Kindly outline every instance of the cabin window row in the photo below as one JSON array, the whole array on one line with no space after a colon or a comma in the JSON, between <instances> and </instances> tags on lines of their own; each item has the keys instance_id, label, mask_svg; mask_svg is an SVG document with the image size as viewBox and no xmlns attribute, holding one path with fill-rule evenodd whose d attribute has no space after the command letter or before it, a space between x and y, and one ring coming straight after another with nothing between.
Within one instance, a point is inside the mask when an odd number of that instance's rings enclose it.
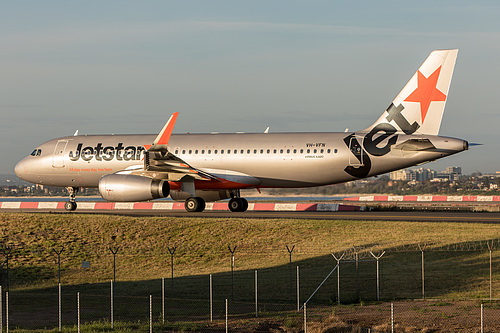
<instances>
[{"instance_id":1,"label":"cabin window row","mask_svg":"<svg viewBox=\"0 0 500 333\"><path fill-rule=\"evenodd\" d=\"M331 155L332 151L331 149L259 149L246 149L248 150L240 149L241 150L236 149L232 150L231 149L223 150L225 149L217 150L219 149L210 150L212 149L204 150L182 150L176 149L175 154L177 155L181 152L182 155L189 154L218 154L253 154L290 154L304 154L304 152L307 154L318 154L316 153L322 154L326 153ZM333 153L337 154L338 150L337 149L333 149Z\"/></svg>"}]
</instances>

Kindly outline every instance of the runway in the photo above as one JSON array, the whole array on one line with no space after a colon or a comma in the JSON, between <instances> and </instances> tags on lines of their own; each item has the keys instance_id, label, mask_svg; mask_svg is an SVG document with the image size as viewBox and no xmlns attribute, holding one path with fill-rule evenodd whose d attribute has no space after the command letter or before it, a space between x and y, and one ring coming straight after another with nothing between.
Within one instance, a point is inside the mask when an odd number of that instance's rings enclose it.
<instances>
[{"instance_id":1,"label":"runway","mask_svg":"<svg viewBox=\"0 0 500 333\"><path fill-rule=\"evenodd\" d=\"M60 211L37 209L14 209L10 212L50 213L59 214L103 214L133 216L155 216L168 218L171 217L178 217L187 218L191 217L202 218L224 218L237 220L246 219L299 219L306 220L310 219L321 220L352 220L395 221L438 222L481 223L500 223L500 212L492 212L428 211L369 211L361 212L357 211L347 212L324 212L292 211L249 211L242 213L237 213L226 211L207 211L199 213L190 213L183 211L139 210L122 210L118 211L102 210L81 210L71 213Z\"/></svg>"}]
</instances>

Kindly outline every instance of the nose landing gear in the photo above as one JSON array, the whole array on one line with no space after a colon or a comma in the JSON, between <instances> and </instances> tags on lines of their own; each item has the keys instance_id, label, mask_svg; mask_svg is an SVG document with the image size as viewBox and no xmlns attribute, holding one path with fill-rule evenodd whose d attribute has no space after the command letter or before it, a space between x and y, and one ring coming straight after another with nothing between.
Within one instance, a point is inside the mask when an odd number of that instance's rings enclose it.
<instances>
[{"instance_id":1,"label":"nose landing gear","mask_svg":"<svg viewBox=\"0 0 500 333\"><path fill-rule=\"evenodd\" d=\"M69 195L69 201L65 202L65 210L68 211L75 211L77 207L76 199L76 195L78 192L79 188L77 187L67 187L67 188Z\"/></svg>"}]
</instances>

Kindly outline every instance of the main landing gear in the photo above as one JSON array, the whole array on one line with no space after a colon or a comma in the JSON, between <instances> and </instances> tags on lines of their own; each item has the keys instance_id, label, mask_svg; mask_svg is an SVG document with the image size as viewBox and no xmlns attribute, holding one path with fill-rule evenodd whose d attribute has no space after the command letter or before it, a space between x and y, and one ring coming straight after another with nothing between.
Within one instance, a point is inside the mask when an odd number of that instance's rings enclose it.
<instances>
[{"instance_id":1,"label":"main landing gear","mask_svg":"<svg viewBox=\"0 0 500 333\"><path fill-rule=\"evenodd\" d=\"M248 208L248 202L246 199L239 197L239 191L235 192L237 193L232 193L232 197L229 202L228 205L229 210L233 212L245 212ZM206 204L204 199L200 197L189 197L185 202L185 208L187 212L202 212L205 208Z\"/></svg>"},{"instance_id":2,"label":"main landing gear","mask_svg":"<svg viewBox=\"0 0 500 333\"><path fill-rule=\"evenodd\" d=\"M248 208L248 202L246 199L238 197L237 197L230 199L230 200L228 204L229 209L233 212L245 212Z\"/></svg>"},{"instance_id":3,"label":"main landing gear","mask_svg":"<svg viewBox=\"0 0 500 333\"><path fill-rule=\"evenodd\" d=\"M228 207L230 211L235 212L245 212L248 208L248 201L240 196L240 191L239 189L237 190L232 190L230 194L231 194L231 198L228 204Z\"/></svg>"},{"instance_id":4,"label":"main landing gear","mask_svg":"<svg viewBox=\"0 0 500 333\"><path fill-rule=\"evenodd\" d=\"M65 210L68 211L72 211L76 210L77 206L76 199L76 195L78 192L79 187L67 187L67 189L69 193L69 201L65 202Z\"/></svg>"},{"instance_id":5,"label":"main landing gear","mask_svg":"<svg viewBox=\"0 0 500 333\"><path fill-rule=\"evenodd\" d=\"M189 197L185 202L185 207L186 211L191 212L202 212L205 208L206 204L204 199L200 197Z\"/></svg>"}]
</instances>

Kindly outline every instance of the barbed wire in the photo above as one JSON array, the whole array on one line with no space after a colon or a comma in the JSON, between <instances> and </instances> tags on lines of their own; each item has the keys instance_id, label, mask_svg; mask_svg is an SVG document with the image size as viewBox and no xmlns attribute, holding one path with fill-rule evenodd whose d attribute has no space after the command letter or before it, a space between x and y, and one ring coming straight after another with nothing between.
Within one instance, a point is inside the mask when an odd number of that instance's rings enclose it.
<instances>
[{"instance_id":1,"label":"barbed wire","mask_svg":"<svg viewBox=\"0 0 500 333\"><path fill-rule=\"evenodd\" d=\"M372 258L371 251L375 253L375 251L380 252L385 251L388 253L413 252L419 252L426 251L424 252L451 251L459 252L476 251L491 251L500 248L500 239L493 239L489 240L473 241L448 244L422 243L403 244L392 246L385 244L355 245L342 251L336 252L339 256L344 254L344 260L360 260L370 258Z\"/></svg>"}]
</instances>

